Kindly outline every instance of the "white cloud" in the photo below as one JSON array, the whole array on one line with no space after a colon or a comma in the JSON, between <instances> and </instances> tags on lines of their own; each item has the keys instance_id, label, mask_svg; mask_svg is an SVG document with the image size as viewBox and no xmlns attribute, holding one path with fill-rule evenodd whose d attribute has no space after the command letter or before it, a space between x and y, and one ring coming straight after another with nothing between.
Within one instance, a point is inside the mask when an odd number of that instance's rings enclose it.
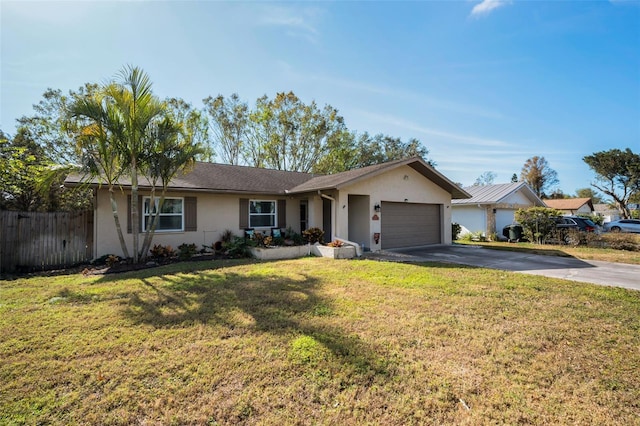
<instances>
[{"instance_id":1,"label":"white cloud","mask_svg":"<svg viewBox=\"0 0 640 426\"><path fill-rule=\"evenodd\" d=\"M451 142L455 141L463 145L489 147L509 147L513 144L496 139L492 139L462 134L436 129L425 127L401 118L385 114L381 114L360 110L359 113L376 122L382 122L414 132L442 138Z\"/></svg>"},{"instance_id":2,"label":"white cloud","mask_svg":"<svg viewBox=\"0 0 640 426\"><path fill-rule=\"evenodd\" d=\"M271 5L262 9L263 13L260 19L260 23L266 26L279 27L285 29L285 34L292 37L301 38L313 43L318 43L319 32L316 27L316 20L322 13L321 9L311 7L301 8L274 6Z\"/></svg>"},{"instance_id":3,"label":"white cloud","mask_svg":"<svg viewBox=\"0 0 640 426\"><path fill-rule=\"evenodd\" d=\"M505 5L510 3L510 1L500 0L483 0L482 2L474 6L471 12L471 16L477 17L489 14L489 13L498 8Z\"/></svg>"},{"instance_id":4,"label":"white cloud","mask_svg":"<svg viewBox=\"0 0 640 426\"><path fill-rule=\"evenodd\" d=\"M340 93L346 93L353 94L354 98L359 97L363 94L367 94L380 95L397 99L404 99L410 101L414 104L425 108L451 111L463 114L482 117L490 119L503 119L504 115L501 112L474 105L456 103L450 101L428 96L412 91L394 88L389 86L369 84L363 80L357 81L333 76L318 72L297 70L288 63L281 61L279 62L282 72L287 73L289 79L294 79L299 82L307 82L315 86L322 85L322 87L333 88L341 88Z\"/></svg>"}]
</instances>

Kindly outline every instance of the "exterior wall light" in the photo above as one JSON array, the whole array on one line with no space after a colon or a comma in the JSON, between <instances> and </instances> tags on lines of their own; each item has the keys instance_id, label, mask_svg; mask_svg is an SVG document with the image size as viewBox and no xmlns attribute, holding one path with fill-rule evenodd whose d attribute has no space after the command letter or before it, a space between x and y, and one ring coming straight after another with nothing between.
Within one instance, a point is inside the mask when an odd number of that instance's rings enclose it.
<instances>
[{"instance_id":1,"label":"exterior wall light","mask_svg":"<svg viewBox=\"0 0 640 426\"><path fill-rule=\"evenodd\" d=\"M380 212L381 208L380 204L375 204L374 207L375 212Z\"/></svg>"}]
</instances>

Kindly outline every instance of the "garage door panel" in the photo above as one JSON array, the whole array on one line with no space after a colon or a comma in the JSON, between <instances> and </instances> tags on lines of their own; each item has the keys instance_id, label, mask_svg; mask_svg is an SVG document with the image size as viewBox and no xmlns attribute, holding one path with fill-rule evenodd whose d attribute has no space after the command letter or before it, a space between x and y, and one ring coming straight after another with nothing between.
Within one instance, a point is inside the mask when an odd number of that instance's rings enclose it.
<instances>
[{"instance_id":1,"label":"garage door panel","mask_svg":"<svg viewBox=\"0 0 640 426\"><path fill-rule=\"evenodd\" d=\"M381 240L383 249L417 246L431 244L437 244L441 242L441 232L440 205L433 204L400 203L386 202L382 202Z\"/></svg>"}]
</instances>

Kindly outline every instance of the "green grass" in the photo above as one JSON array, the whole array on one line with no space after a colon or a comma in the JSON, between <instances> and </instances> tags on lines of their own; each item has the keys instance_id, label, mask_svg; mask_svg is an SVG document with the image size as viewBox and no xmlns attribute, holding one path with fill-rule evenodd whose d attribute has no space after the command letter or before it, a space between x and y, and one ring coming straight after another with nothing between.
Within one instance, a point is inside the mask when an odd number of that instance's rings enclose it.
<instances>
[{"instance_id":1,"label":"green grass","mask_svg":"<svg viewBox=\"0 0 640 426\"><path fill-rule=\"evenodd\" d=\"M0 424L91 424L114 425L147 424L383 424L387 425L436 424L640 424L640 293L521 274L440 264L402 264L361 260L337 261L320 258L306 258L297 260L259 263L242 262L190 262L120 275L36 277L0 282Z\"/></svg>"}]
</instances>

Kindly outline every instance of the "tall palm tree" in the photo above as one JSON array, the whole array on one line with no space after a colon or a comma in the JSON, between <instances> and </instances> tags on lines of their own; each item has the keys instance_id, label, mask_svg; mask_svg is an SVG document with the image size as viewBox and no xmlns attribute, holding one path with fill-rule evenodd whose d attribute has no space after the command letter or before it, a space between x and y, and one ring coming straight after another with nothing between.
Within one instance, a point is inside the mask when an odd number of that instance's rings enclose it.
<instances>
[{"instance_id":1,"label":"tall palm tree","mask_svg":"<svg viewBox=\"0 0 640 426\"><path fill-rule=\"evenodd\" d=\"M131 211L133 246L133 260L136 264L140 258L139 246L140 220L138 206L138 171L143 164L139 164L145 151L149 150L152 144L150 129L156 121L161 120L167 106L152 94L150 78L140 68L128 66L119 72L120 80L107 85L104 89L105 94L113 104L112 113L109 118L109 125L113 127L113 133L118 146L117 151L124 164L128 163L131 181Z\"/></svg>"},{"instance_id":2,"label":"tall palm tree","mask_svg":"<svg viewBox=\"0 0 640 426\"><path fill-rule=\"evenodd\" d=\"M187 172L194 163L197 156L205 153L204 147L200 144L196 143L184 123L176 122L172 116L166 116L163 120L154 124L150 129L150 137L153 143L145 153L144 164L142 171L151 185L150 212L154 212L156 190L159 186L161 191L157 208L147 224L146 231L141 253L147 253L151 244L168 187L171 180L180 172Z\"/></svg>"},{"instance_id":3,"label":"tall palm tree","mask_svg":"<svg viewBox=\"0 0 640 426\"><path fill-rule=\"evenodd\" d=\"M124 171L118 149L118 145L114 139L113 127L115 123L110 119L114 115L113 106L106 98L103 92L96 92L93 96L80 99L70 106L69 114L71 119L75 119L79 137L77 141L78 148L82 153L82 163L81 167L89 176L99 178L99 184L106 184L109 194L111 207L118 237L125 259L130 257L121 226L114 191L117 185L118 180L122 175Z\"/></svg>"},{"instance_id":4,"label":"tall palm tree","mask_svg":"<svg viewBox=\"0 0 640 426\"><path fill-rule=\"evenodd\" d=\"M147 228L143 248L139 251L140 218L138 204L138 181L140 175L146 176L151 184L153 198L156 186L161 185L161 204L169 183L178 172L187 168L202 151L201 147L193 141L191 134L182 130L182 124L171 118L166 104L153 95L149 78L140 68L128 66L118 74L119 80L102 85L97 96L93 98L80 100L73 104L70 111L72 116L84 125L80 142L84 151L95 165L92 172L101 176L110 188L112 207L124 255L128 254L119 222L113 189L120 177L128 175L131 181L131 222L133 242L133 260L136 264L146 255L152 240L160 208L156 212Z\"/></svg>"}]
</instances>

